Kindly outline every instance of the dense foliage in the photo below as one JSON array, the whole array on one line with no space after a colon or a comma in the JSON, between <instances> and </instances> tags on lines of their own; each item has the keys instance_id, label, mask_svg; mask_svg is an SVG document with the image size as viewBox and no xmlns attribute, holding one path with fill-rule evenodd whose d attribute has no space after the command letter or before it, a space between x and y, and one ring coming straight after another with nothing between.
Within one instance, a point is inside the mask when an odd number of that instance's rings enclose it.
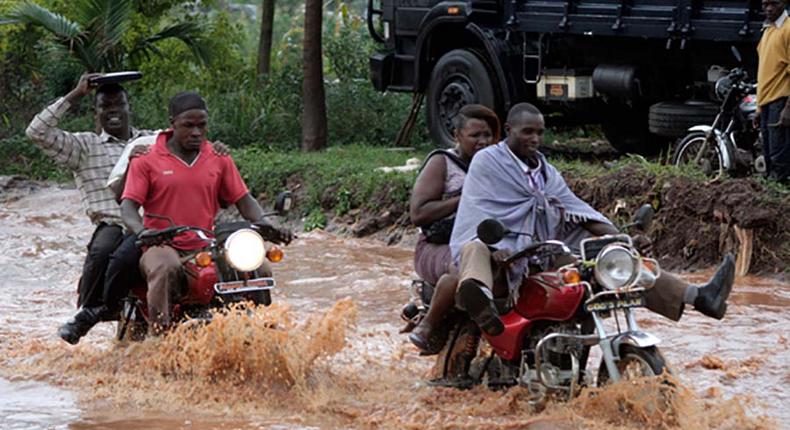
<instances>
[{"instance_id":1,"label":"dense foliage","mask_svg":"<svg viewBox=\"0 0 790 430\"><path fill-rule=\"evenodd\" d=\"M126 55L120 60L123 68L143 71L144 79L127 85L137 127L156 129L167 126L166 106L168 98L179 91L196 89L207 98L211 115L210 138L221 140L235 147L254 145L264 148L288 149L297 148L301 137L301 42L303 11L299 2L278 2L275 18L275 40L271 74L260 80L255 71L259 23L247 12L226 1L158 1L138 0L133 2L121 43L130 52L133 47L176 22L190 22L202 28L201 52L210 52L211 61L205 64L197 59L193 48L177 39L160 41L154 49L140 51L140 55ZM391 145L409 109L411 98L403 94L382 94L374 91L368 78L367 57L374 47L361 18L361 6L350 7L345 4L329 3L325 12L324 54L330 145L357 143ZM0 139L19 136L35 113L72 88L85 68L76 57L59 48L59 39L38 26L19 24L0 24L0 114ZM65 128L77 131L91 128L91 100L85 100L69 114ZM62 0L37 0L38 4L73 21L78 21L69 2ZM0 2L0 17L7 17L22 1ZM413 138L415 142L427 139L424 131ZM13 142L24 145L24 141L17 137ZM10 143L0 143L0 147L8 149Z\"/></svg>"}]
</instances>

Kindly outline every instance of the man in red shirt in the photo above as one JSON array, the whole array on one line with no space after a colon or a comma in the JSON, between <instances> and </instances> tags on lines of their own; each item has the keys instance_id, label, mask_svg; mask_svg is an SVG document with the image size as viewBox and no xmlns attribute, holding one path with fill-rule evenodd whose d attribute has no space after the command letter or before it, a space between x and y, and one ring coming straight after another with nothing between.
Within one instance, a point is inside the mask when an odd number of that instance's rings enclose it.
<instances>
[{"instance_id":1,"label":"man in red shirt","mask_svg":"<svg viewBox=\"0 0 790 430\"><path fill-rule=\"evenodd\" d=\"M264 235L271 241L289 243L293 236L289 230L271 224L264 219L261 207L249 192L230 156L219 156L212 151L212 146L205 138L208 120L208 111L204 100L197 93L185 92L172 97L169 106L170 121L172 128L160 133L149 153L131 160L121 203L121 214L126 227L139 237L147 230L157 230L169 227L169 222L163 219L148 217L143 221L139 213L141 205L146 213L170 217L176 225L200 227L211 231L220 200L234 204L245 219L260 226ZM206 244L192 232L176 239L172 246L156 246L145 250L140 261L140 269L148 284L147 298L153 333L158 333L169 326L171 303L180 291L182 265L179 252L183 253L203 248Z\"/></svg>"}]
</instances>

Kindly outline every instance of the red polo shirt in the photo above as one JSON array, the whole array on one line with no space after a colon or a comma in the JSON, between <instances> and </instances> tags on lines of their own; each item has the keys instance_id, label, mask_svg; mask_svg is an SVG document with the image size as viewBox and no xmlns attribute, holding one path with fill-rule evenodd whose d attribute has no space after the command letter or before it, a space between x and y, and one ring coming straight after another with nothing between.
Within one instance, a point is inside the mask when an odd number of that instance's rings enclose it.
<instances>
[{"instance_id":1,"label":"red polo shirt","mask_svg":"<svg viewBox=\"0 0 790 430\"><path fill-rule=\"evenodd\" d=\"M172 135L172 130L166 130L158 135L155 143L147 154L135 158L131 161L122 198L133 200L142 206L145 213L170 217L178 226L193 226L211 230L218 210L220 200L234 204L246 194L248 190L238 170L230 156L217 156L207 140L202 143L199 154L191 165L171 153L165 144ZM205 243L192 232L175 239L173 246L183 250L192 250L204 247ZM149 217L144 217L144 227L148 229L162 229L171 226L167 220Z\"/></svg>"}]
</instances>

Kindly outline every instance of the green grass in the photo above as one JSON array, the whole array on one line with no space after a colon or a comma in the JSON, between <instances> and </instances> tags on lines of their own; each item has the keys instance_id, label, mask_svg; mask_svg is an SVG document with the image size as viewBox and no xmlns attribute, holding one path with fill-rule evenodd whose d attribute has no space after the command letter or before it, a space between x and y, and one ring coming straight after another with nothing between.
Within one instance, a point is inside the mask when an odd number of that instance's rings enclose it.
<instances>
[{"instance_id":1,"label":"green grass","mask_svg":"<svg viewBox=\"0 0 790 430\"><path fill-rule=\"evenodd\" d=\"M417 172L397 173L387 173L376 171L376 167L404 165L407 159L415 157L422 159L426 153L422 151L398 152L382 148L357 145L329 147L325 152L305 153L296 151L276 152L259 147L247 147L234 151L233 156L247 184L255 194L263 194L270 197L287 188L299 195L298 211L307 216L306 223L316 227L324 226L326 222L325 212L343 215L355 209L370 212L374 212L394 207L404 209L408 203L409 194Z\"/></svg>"}]
</instances>

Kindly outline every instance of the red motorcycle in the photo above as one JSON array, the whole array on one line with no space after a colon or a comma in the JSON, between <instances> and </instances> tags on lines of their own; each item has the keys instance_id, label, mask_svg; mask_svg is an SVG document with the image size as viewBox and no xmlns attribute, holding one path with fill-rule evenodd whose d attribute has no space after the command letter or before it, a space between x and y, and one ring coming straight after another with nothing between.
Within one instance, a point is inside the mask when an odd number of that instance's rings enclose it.
<instances>
[{"instance_id":1,"label":"red motorcycle","mask_svg":"<svg viewBox=\"0 0 790 430\"><path fill-rule=\"evenodd\" d=\"M271 290L277 286L273 277L259 277L258 269L264 264L264 258L274 263L281 261L285 254L279 247L272 245L267 246L258 226L247 222L235 222L217 225L213 232L198 227L174 226L142 236L136 243L140 246L154 246L172 243L175 238L188 232L193 232L208 245L204 248L196 251L184 257L183 269L186 286L185 294L172 306L171 315L174 322L206 323L211 320L212 310L224 308L237 303L250 302L254 305L271 305ZM128 337L134 340L142 340L147 332L149 321L146 283L133 286L124 302L117 328L116 338L120 341ZM285 215L290 208L292 201L290 193L280 193L276 201L275 211L264 215Z\"/></svg>"},{"instance_id":2,"label":"red motorcycle","mask_svg":"<svg viewBox=\"0 0 790 430\"><path fill-rule=\"evenodd\" d=\"M593 385L592 377L586 370L591 348L600 347L602 357L597 373L597 383L661 374L665 370L665 362L657 347L660 339L639 329L633 311L645 305L644 292L652 287L661 270L656 260L640 256L628 234L619 234L586 239L581 242L580 253L575 254L561 241L547 241L534 243L509 257L505 263L527 258L530 269L520 288L516 299L496 300L505 329L499 336L490 336L481 332L465 313L455 310L445 321L444 327L450 330L442 365L442 375L431 384L464 388L484 382L493 387L520 385L527 387L538 401L552 395L575 396L582 385ZM412 328L424 316L430 304L433 286L418 280L412 287L413 301L404 308L403 316ZM478 239L492 246L510 233L498 220L488 219L478 225ZM634 223L627 225L646 229L652 220L653 210L648 204L638 210ZM616 325L613 330L603 323L606 317L613 317ZM480 345L481 335L489 347Z\"/></svg>"}]
</instances>

